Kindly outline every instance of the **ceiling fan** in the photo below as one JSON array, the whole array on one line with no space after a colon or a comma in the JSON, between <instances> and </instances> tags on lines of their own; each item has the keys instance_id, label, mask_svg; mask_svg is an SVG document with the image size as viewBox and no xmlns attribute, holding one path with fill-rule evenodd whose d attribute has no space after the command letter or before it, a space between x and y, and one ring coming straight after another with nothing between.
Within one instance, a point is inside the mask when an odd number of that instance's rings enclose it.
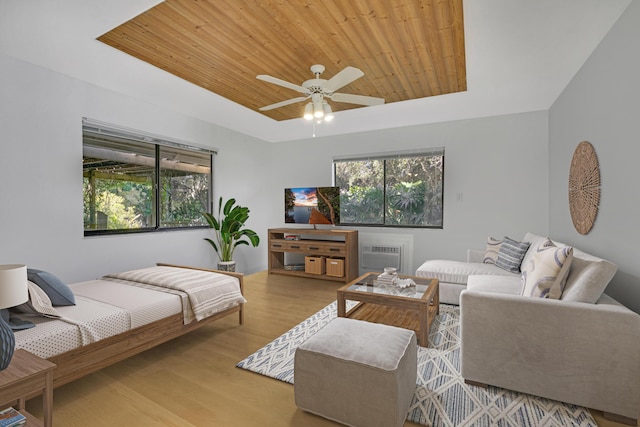
<instances>
[{"instance_id":1,"label":"ceiling fan","mask_svg":"<svg viewBox=\"0 0 640 427\"><path fill-rule=\"evenodd\" d=\"M309 68L316 77L306 81L299 85L288 82L268 75L258 75L257 79L294 90L303 94L302 96L279 102L259 108L260 111L266 111L311 99L305 108L305 118L310 120L313 118L332 117L331 109L325 98L338 102L369 106L382 104L386 101L382 98L359 95L340 93L336 91L363 76L364 74L360 69L349 66L345 68L328 80L319 78L325 70L324 65L314 65Z\"/></svg>"}]
</instances>

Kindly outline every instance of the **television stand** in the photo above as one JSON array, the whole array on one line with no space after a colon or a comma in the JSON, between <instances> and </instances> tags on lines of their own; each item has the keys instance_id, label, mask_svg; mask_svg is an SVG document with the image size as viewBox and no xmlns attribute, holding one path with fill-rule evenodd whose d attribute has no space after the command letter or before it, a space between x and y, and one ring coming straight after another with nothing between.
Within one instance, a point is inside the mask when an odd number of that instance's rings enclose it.
<instances>
[{"instance_id":1,"label":"television stand","mask_svg":"<svg viewBox=\"0 0 640 427\"><path fill-rule=\"evenodd\" d=\"M350 282L359 276L358 249L358 230L335 229L323 230L318 229L291 228L276 228L268 230L268 273L273 274L279 274L335 281ZM314 274L303 271L286 269L285 260L285 253L295 253L307 256L343 259L344 267L344 273L342 277L324 273ZM289 240L284 238L288 235L301 236L300 240Z\"/></svg>"}]
</instances>

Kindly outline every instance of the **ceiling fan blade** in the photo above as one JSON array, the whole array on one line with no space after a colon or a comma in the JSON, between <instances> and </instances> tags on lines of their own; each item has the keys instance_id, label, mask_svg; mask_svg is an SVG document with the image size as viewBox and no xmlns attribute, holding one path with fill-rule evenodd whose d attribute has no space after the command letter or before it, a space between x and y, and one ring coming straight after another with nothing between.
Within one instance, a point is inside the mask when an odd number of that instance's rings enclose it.
<instances>
[{"instance_id":1,"label":"ceiling fan blade","mask_svg":"<svg viewBox=\"0 0 640 427\"><path fill-rule=\"evenodd\" d=\"M257 75L257 79L274 84L287 88L306 94L307 90L303 87L274 77L267 75Z\"/></svg>"},{"instance_id":2,"label":"ceiling fan blade","mask_svg":"<svg viewBox=\"0 0 640 427\"><path fill-rule=\"evenodd\" d=\"M359 68L348 66L337 74L327 81L325 88L328 92L333 92L343 87L361 77L365 74Z\"/></svg>"},{"instance_id":3,"label":"ceiling fan blade","mask_svg":"<svg viewBox=\"0 0 640 427\"><path fill-rule=\"evenodd\" d=\"M259 108L260 111L266 111L281 107L288 105L306 100L309 97L298 97L292 99L283 101Z\"/></svg>"},{"instance_id":4,"label":"ceiling fan blade","mask_svg":"<svg viewBox=\"0 0 640 427\"><path fill-rule=\"evenodd\" d=\"M375 105L380 105L385 103L384 98L380 98L367 96L358 95L341 93L335 93L329 98L336 102L341 102L355 104L370 106Z\"/></svg>"}]
</instances>

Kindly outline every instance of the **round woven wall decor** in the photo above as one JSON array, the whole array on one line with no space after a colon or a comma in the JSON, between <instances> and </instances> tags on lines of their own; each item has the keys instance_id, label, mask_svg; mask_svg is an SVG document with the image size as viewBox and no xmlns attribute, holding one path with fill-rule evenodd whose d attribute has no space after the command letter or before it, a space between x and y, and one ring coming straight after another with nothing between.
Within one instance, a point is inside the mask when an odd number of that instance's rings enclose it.
<instances>
[{"instance_id":1,"label":"round woven wall decor","mask_svg":"<svg viewBox=\"0 0 640 427\"><path fill-rule=\"evenodd\" d=\"M598 160L593 146L587 141L580 142L574 152L571 164L569 176L569 205L572 221L575 228L579 233L585 235L591 230L597 216L600 199L600 174Z\"/></svg>"}]
</instances>

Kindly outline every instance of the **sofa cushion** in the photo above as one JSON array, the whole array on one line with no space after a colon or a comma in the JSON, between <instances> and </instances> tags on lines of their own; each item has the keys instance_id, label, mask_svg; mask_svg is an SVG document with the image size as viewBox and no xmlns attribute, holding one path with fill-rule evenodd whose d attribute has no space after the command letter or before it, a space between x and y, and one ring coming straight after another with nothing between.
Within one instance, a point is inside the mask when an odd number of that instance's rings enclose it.
<instances>
[{"instance_id":1,"label":"sofa cushion","mask_svg":"<svg viewBox=\"0 0 640 427\"><path fill-rule=\"evenodd\" d=\"M613 263L609 261L591 256L574 249L574 255L569 274L561 299L567 301L591 303L596 303L617 271L617 266Z\"/></svg>"},{"instance_id":2,"label":"sofa cushion","mask_svg":"<svg viewBox=\"0 0 640 427\"><path fill-rule=\"evenodd\" d=\"M467 280L470 275L491 275L515 277L519 280L520 276L501 269L492 264L482 263L479 262L475 263L447 260L429 260L422 264L416 271L416 277L435 278L442 282L446 283L467 284Z\"/></svg>"},{"instance_id":3,"label":"sofa cushion","mask_svg":"<svg viewBox=\"0 0 640 427\"><path fill-rule=\"evenodd\" d=\"M529 261L522 266L522 275L523 291L522 295L535 297L557 299L561 297L566 281L573 256L573 248L568 246L557 247L551 240L547 238L535 247L535 251Z\"/></svg>"},{"instance_id":4,"label":"sofa cushion","mask_svg":"<svg viewBox=\"0 0 640 427\"><path fill-rule=\"evenodd\" d=\"M513 273L519 273L521 264L526 253L529 248L530 244L529 242L519 242L505 236L504 240L500 247L495 265L500 268Z\"/></svg>"},{"instance_id":5,"label":"sofa cushion","mask_svg":"<svg viewBox=\"0 0 640 427\"><path fill-rule=\"evenodd\" d=\"M617 271L617 265L611 262L584 252L574 247L573 254L573 259L571 263L570 269L562 295L561 300L590 303L596 303ZM535 245L546 238L533 233L526 233L525 240L530 242ZM526 263L532 255L533 250L529 250L523 262ZM552 242L557 246L566 246L566 244L556 241Z\"/></svg>"},{"instance_id":6,"label":"sofa cushion","mask_svg":"<svg viewBox=\"0 0 640 427\"><path fill-rule=\"evenodd\" d=\"M518 276L501 276L479 275L473 275L468 277L467 290L476 291L500 293L516 295L520 295L522 291L522 282Z\"/></svg>"},{"instance_id":7,"label":"sofa cushion","mask_svg":"<svg viewBox=\"0 0 640 427\"><path fill-rule=\"evenodd\" d=\"M495 239L492 237L488 237L487 242L486 250L482 261L485 263L495 264L497 260L498 254L503 241Z\"/></svg>"}]
</instances>

